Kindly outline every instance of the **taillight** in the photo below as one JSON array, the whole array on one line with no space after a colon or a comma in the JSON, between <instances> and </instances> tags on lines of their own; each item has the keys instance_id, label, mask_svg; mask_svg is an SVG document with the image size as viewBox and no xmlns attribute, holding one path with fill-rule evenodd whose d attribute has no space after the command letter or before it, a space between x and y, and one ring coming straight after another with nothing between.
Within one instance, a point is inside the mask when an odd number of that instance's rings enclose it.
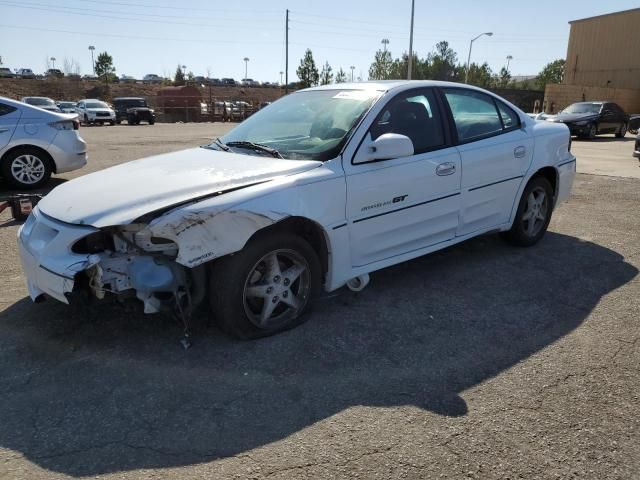
<instances>
[{"instance_id":1,"label":"taillight","mask_svg":"<svg viewBox=\"0 0 640 480\"><path fill-rule=\"evenodd\" d=\"M48 124L50 126L58 130L77 130L79 126L79 124L77 120L64 120L62 121L52 122Z\"/></svg>"}]
</instances>

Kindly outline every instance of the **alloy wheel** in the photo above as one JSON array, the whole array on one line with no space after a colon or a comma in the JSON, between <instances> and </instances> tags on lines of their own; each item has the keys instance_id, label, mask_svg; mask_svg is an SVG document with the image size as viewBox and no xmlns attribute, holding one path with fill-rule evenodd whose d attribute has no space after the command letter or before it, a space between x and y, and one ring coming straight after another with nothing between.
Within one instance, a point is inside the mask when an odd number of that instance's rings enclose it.
<instances>
[{"instance_id":1,"label":"alloy wheel","mask_svg":"<svg viewBox=\"0 0 640 480\"><path fill-rule=\"evenodd\" d=\"M46 170L44 162L37 156L29 154L24 154L17 157L11 162L10 170L12 175L19 183L31 185L41 181L45 174Z\"/></svg>"},{"instance_id":2,"label":"alloy wheel","mask_svg":"<svg viewBox=\"0 0 640 480\"><path fill-rule=\"evenodd\" d=\"M542 187L537 187L532 190L527 198L527 201L524 212L522 217L523 229L527 236L531 237L535 237L544 227L547 217L549 206L549 202L548 197L545 191Z\"/></svg>"},{"instance_id":3,"label":"alloy wheel","mask_svg":"<svg viewBox=\"0 0 640 480\"><path fill-rule=\"evenodd\" d=\"M308 300L311 289L311 278L309 265L304 257L294 250L283 249L270 252L263 256L251 269L245 282L243 294L243 300L245 312L249 320L257 327L261 329L267 329L276 328L296 317L304 308Z\"/></svg>"}]
</instances>

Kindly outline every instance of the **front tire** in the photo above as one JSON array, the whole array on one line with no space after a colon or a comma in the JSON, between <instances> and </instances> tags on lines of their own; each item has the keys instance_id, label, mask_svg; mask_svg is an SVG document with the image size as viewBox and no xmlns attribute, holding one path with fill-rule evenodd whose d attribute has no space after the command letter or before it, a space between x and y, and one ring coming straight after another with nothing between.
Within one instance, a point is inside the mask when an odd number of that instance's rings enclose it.
<instances>
[{"instance_id":1,"label":"front tire","mask_svg":"<svg viewBox=\"0 0 640 480\"><path fill-rule=\"evenodd\" d=\"M210 303L214 317L222 330L232 336L243 339L253 339L269 336L293 328L305 321L304 313L320 290L321 278L321 269L319 260L313 248L303 239L293 234L285 232L277 232L258 236L247 244L243 250L235 254L219 259L213 266L210 284Z\"/></svg>"},{"instance_id":2,"label":"front tire","mask_svg":"<svg viewBox=\"0 0 640 480\"><path fill-rule=\"evenodd\" d=\"M52 165L50 157L42 151L35 148L26 147L16 149L4 158L1 167L2 175L9 184L14 187L20 189L35 189L44 185L49 179L52 173Z\"/></svg>"},{"instance_id":3,"label":"front tire","mask_svg":"<svg viewBox=\"0 0 640 480\"><path fill-rule=\"evenodd\" d=\"M532 179L526 187L522 195L514 221L511 229L503 234L503 237L510 243L517 246L527 247L535 245L544 235L547 229L552 216L554 196L552 186L546 178L538 176Z\"/></svg>"},{"instance_id":4,"label":"front tire","mask_svg":"<svg viewBox=\"0 0 640 480\"><path fill-rule=\"evenodd\" d=\"M587 137L589 140L593 140L596 138L598 131L597 126L595 123L590 125Z\"/></svg>"}]
</instances>

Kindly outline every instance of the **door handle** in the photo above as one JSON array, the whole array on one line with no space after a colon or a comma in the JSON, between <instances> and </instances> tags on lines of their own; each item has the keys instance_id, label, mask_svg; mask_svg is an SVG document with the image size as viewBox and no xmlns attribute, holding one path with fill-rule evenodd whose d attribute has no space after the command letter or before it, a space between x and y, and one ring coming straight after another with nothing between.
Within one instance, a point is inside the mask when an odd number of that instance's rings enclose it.
<instances>
[{"instance_id":1,"label":"door handle","mask_svg":"<svg viewBox=\"0 0 640 480\"><path fill-rule=\"evenodd\" d=\"M526 148L523 146L519 146L514 149L514 157L517 158L521 158L525 157L526 153Z\"/></svg>"},{"instance_id":2,"label":"door handle","mask_svg":"<svg viewBox=\"0 0 640 480\"><path fill-rule=\"evenodd\" d=\"M456 165L452 162L444 162L446 163L439 164L436 168L436 174L439 176L445 176L453 174L456 170Z\"/></svg>"},{"instance_id":3,"label":"door handle","mask_svg":"<svg viewBox=\"0 0 640 480\"><path fill-rule=\"evenodd\" d=\"M6 128L0 127L0 133L1 133L9 131L9 128Z\"/></svg>"}]
</instances>

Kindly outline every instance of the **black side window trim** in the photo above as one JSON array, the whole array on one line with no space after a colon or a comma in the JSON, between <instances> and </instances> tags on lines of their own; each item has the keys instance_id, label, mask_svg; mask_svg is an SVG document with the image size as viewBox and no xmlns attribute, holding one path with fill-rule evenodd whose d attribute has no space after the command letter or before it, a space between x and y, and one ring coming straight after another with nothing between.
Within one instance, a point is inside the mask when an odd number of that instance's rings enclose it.
<instances>
[{"instance_id":1,"label":"black side window trim","mask_svg":"<svg viewBox=\"0 0 640 480\"><path fill-rule=\"evenodd\" d=\"M445 106L445 110L448 114L449 118L449 122L453 143L453 145L458 146L467 144L494 137L501 135L520 129L522 126L522 122L519 115L514 110L514 112L518 118L518 123L516 126L505 128L497 104L500 101L491 95L483 92L478 92L492 99L492 100L502 127L501 131L481 135L467 140L461 141L458 136L454 117L449 104L446 98L446 91L458 90L471 92L475 92L477 91L467 88L453 86L455 87L446 87L442 89L438 89L441 97L441 101ZM505 107L510 108L505 103L501 102Z\"/></svg>"},{"instance_id":2,"label":"black side window trim","mask_svg":"<svg viewBox=\"0 0 640 480\"><path fill-rule=\"evenodd\" d=\"M418 94L427 90L431 90L434 94L436 105L439 110L440 117L440 123L443 130L445 144L428 149L419 153L414 153L414 156L441 150L455 146L457 138L455 130L451 130L451 125L447 118L448 106L443 102L442 95L439 88L426 86L428 87L419 87L396 93L387 100L381 113L387 105L402 96L407 97ZM351 157L350 163L354 166L367 165L374 163L394 161L398 159L385 159L373 160L365 162L354 163L355 158L361 147L364 141L370 133L371 128L378 117L379 113L375 117L371 125L368 127L366 132L360 140ZM377 101L384 100L384 94Z\"/></svg>"}]
</instances>

